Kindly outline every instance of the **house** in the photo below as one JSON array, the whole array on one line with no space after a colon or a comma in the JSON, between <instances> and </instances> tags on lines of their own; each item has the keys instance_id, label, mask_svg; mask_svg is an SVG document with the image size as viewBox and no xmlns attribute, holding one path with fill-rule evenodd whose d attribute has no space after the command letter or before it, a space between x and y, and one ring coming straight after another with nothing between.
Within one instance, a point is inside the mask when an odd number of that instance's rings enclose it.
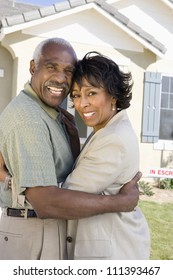
<instances>
[{"instance_id":1,"label":"house","mask_svg":"<svg viewBox=\"0 0 173 280\"><path fill-rule=\"evenodd\" d=\"M146 179L161 175L169 177L172 172L168 172L173 165L173 50L173 0L109 0L105 1L101 0L61 0L56 3L47 7L24 6L14 13L7 12L0 15L0 83L1 93L0 112L4 108L13 97L16 96L23 87L24 83L29 79L29 62L32 57L33 50L37 44L45 38L54 37L62 37L70 41L80 59L86 52L93 50L98 51L110 57L117 62L123 70L132 72L134 82L133 95L131 106L127 111L139 140L140 150L140 169ZM75 114L80 133L81 143L85 142L84 141L91 131L91 128L86 128L78 116L70 106L71 102L68 100L63 104L71 113ZM161 167L167 169L161 171ZM0 4L5 0L0 0Z\"/></svg>"}]
</instances>

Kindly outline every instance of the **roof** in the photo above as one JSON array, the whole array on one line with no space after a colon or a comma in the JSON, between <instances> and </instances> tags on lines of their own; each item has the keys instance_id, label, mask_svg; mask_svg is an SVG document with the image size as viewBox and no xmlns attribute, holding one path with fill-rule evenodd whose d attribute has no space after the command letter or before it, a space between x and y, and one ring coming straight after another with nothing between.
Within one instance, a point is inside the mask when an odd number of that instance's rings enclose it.
<instances>
[{"instance_id":1,"label":"roof","mask_svg":"<svg viewBox=\"0 0 173 280\"><path fill-rule=\"evenodd\" d=\"M86 5L90 3L94 3L94 4L102 9L112 17L115 19L125 27L131 32L140 37L140 39L144 40L161 53L164 54L166 53L166 48L164 44L156 39L150 34L137 25L133 22L127 17L121 13L111 5L102 0L60 0L56 3L52 5L46 7L42 7L27 5L16 3L14 8L8 10L7 3L12 2L8 0L0 0L0 5L4 5L6 12L4 12L4 16L0 18L0 32L2 28L6 28L21 24L26 23L43 18L63 12L72 9L76 7L80 7ZM173 8L172 0L163 0L171 3Z\"/></svg>"},{"instance_id":2,"label":"roof","mask_svg":"<svg viewBox=\"0 0 173 280\"><path fill-rule=\"evenodd\" d=\"M163 2L167 5L169 5L167 6L173 9L173 5L172 7L173 3L173 0L160 0Z\"/></svg>"},{"instance_id":3,"label":"roof","mask_svg":"<svg viewBox=\"0 0 173 280\"><path fill-rule=\"evenodd\" d=\"M28 4L20 3L15 2L17 1L11 0L0 0L0 20L5 17L7 17L22 14L20 13L25 13L25 12L34 10L39 8L38 4L37 6Z\"/></svg>"}]
</instances>

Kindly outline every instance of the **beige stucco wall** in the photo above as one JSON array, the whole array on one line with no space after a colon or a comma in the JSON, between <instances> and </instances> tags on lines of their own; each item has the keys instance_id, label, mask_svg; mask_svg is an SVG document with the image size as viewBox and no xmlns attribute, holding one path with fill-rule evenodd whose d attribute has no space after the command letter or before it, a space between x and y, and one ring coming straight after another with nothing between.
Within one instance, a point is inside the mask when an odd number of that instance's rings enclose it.
<instances>
[{"instance_id":1,"label":"beige stucco wall","mask_svg":"<svg viewBox=\"0 0 173 280\"><path fill-rule=\"evenodd\" d=\"M130 108L127 109L128 114L133 126L138 138L140 150L140 169L145 177L147 177L149 168L154 167L160 167L161 157L161 150L154 150L154 146L153 143L142 143L141 140L142 123L143 111L143 107L144 75L145 71L149 71L148 69L152 67L156 69L157 59L155 54L148 50L144 49L143 52L136 52L120 50L121 54L130 59L130 63L129 68L132 74L134 83L133 88L133 94Z\"/></svg>"},{"instance_id":2,"label":"beige stucco wall","mask_svg":"<svg viewBox=\"0 0 173 280\"><path fill-rule=\"evenodd\" d=\"M80 58L87 52L93 50L101 52L110 57L119 63L124 67L132 72L134 82L133 95L131 106L128 110L129 116L138 138L140 147L140 170L143 172L144 176L147 175L148 168L155 166L160 166L161 158L161 150L153 150L153 144L148 144L141 143L141 127L142 121L143 99L143 82L144 72L149 68L155 68L157 63L155 55L149 51L144 49L144 52L131 51L127 51L119 49L115 49L111 46L99 45L90 43L86 44L77 42L72 42L72 44ZM11 62L14 66L15 71L11 72L10 81L11 86L14 79L14 89L13 94L17 95L22 88L25 82L30 78L29 69L29 62L32 57L33 50L38 43L43 40L43 38L37 37L33 37L25 35L21 35L18 31L16 34L12 34L6 37L6 44L10 45L13 55L13 62L10 53L6 51L6 56L10 56ZM8 97L8 101L5 97L6 104L12 96L12 94ZM14 41L15 38L18 38L18 40ZM91 129L89 129L88 134L90 133Z\"/></svg>"},{"instance_id":3,"label":"beige stucco wall","mask_svg":"<svg viewBox=\"0 0 173 280\"><path fill-rule=\"evenodd\" d=\"M0 103L0 111L6 105L13 96L17 95L22 88L25 82L30 78L29 69L29 64L34 49L37 44L44 39L55 36L64 38L71 42L79 58L83 57L86 52L93 50L98 51L110 57L127 70L131 70L134 82L132 105L127 111L139 141L140 151L140 169L147 178L148 169L154 167L162 167L163 160L167 160L172 152L166 151L156 150L153 143L141 143L142 116L143 112L143 80L145 71L154 71L172 73L173 65L173 61L159 58L152 52L131 37L107 18L100 14L94 10L90 10L64 17L45 23L34 25L25 29L8 34L3 38L3 48L0 48L0 69L3 61L5 67L9 70L7 77L5 73L4 79L0 78L1 95L3 96L2 103ZM89 134L92 129L88 129ZM8 94L2 94L3 91ZM72 113L75 111L69 109ZM87 21L88 17L91 20ZM1 63L1 56L3 59Z\"/></svg>"},{"instance_id":4,"label":"beige stucco wall","mask_svg":"<svg viewBox=\"0 0 173 280\"><path fill-rule=\"evenodd\" d=\"M23 35L21 31L17 31L5 36L5 37L3 41L3 45L8 49L11 54L13 58L14 67L13 76L12 80L14 80L13 86L13 90L12 95L13 97L17 95L23 87L30 77L29 69L30 61L32 58L33 52L36 46L39 42L43 40L43 38L35 37L28 35L24 34Z\"/></svg>"},{"instance_id":5,"label":"beige stucco wall","mask_svg":"<svg viewBox=\"0 0 173 280\"><path fill-rule=\"evenodd\" d=\"M9 51L0 45L0 86L0 112L2 111L11 99L12 95L12 89L13 71L13 60L11 54L8 52Z\"/></svg>"}]
</instances>

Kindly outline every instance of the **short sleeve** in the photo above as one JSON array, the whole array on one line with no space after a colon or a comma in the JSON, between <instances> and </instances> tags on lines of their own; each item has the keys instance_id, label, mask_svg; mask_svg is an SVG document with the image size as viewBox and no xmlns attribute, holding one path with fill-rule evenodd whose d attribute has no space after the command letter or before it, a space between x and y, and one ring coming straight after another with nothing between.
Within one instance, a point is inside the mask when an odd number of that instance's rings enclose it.
<instances>
[{"instance_id":1,"label":"short sleeve","mask_svg":"<svg viewBox=\"0 0 173 280\"><path fill-rule=\"evenodd\" d=\"M12 175L15 179L17 185L21 187L44 186L57 184L55 168L54 160L53 155L53 150L50 139L49 130L44 122L40 123L34 123L28 122L28 125L20 123L20 127L15 127L10 133L4 143L3 148L7 162L7 167Z\"/></svg>"}]
</instances>

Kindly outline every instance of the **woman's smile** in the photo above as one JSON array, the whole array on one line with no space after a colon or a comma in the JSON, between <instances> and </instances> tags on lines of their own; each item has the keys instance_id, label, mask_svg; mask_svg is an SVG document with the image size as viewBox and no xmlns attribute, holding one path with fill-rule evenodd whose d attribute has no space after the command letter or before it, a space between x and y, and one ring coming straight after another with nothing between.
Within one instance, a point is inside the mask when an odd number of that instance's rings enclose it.
<instances>
[{"instance_id":1,"label":"woman's smile","mask_svg":"<svg viewBox=\"0 0 173 280\"><path fill-rule=\"evenodd\" d=\"M88 119L95 115L95 112L86 112L88 113L83 113L84 118Z\"/></svg>"},{"instance_id":2,"label":"woman's smile","mask_svg":"<svg viewBox=\"0 0 173 280\"><path fill-rule=\"evenodd\" d=\"M112 105L115 101L114 97L107 93L107 92L103 87L99 86L94 86L88 82L84 77L82 80L82 85L80 86L76 83L74 83L74 85L72 95L73 101L75 108L78 112L84 121L87 126L93 127L94 131L96 131L104 127L108 122L115 114L115 111L112 111Z\"/></svg>"}]
</instances>

